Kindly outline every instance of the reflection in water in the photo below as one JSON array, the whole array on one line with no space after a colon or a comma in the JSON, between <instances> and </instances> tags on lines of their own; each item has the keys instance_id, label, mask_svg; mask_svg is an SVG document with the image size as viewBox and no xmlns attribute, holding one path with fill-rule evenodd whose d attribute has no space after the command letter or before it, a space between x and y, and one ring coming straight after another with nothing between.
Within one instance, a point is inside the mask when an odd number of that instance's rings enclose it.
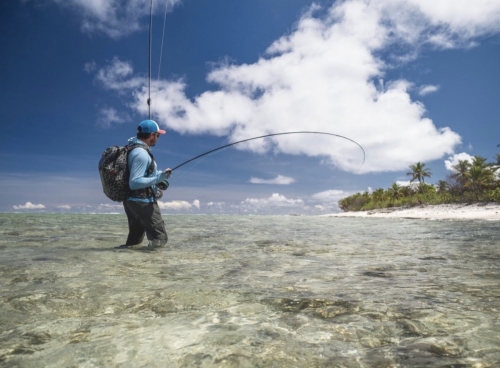
<instances>
[{"instance_id":1,"label":"reflection in water","mask_svg":"<svg viewBox=\"0 0 500 368\"><path fill-rule=\"evenodd\" d=\"M140 250L114 250L126 239L126 218L121 215L53 215L1 214L0 219L0 365L8 367L72 366L267 367L401 367L409 366L482 367L500 366L500 258L499 223L482 221L441 221L280 216L272 217L220 216L165 216L170 239L168 249L151 252Z\"/></svg>"}]
</instances>

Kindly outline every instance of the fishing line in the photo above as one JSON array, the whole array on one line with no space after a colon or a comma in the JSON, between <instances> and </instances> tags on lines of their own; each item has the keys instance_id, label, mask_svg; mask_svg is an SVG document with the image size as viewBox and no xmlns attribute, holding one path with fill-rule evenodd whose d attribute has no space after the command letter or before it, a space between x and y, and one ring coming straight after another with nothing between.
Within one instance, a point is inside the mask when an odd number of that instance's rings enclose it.
<instances>
[{"instance_id":1,"label":"fishing line","mask_svg":"<svg viewBox=\"0 0 500 368\"><path fill-rule=\"evenodd\" d=\"M149 39L149 57L148 80L148 98L147 102L148 106L148 118L151 119L151 105L152 101L151 96L152 67L152 39L153 17L153 0L150 0L150 16ZM162 35L160 51L158 67L158 74L157 78L158 82L160 81L161 67L163 51L165 35L166 23L166 19L168 11L168 0L165 0L165 8ZM158 88L155 93L155 108L156 106L156 99L158 92Z\"/></svg>"},{"instance_id":2,"label":"fishing line","mask_svg":"<svg viewBox=\"0 0 500 368\"><path fill-rule=\"evenodd\" d=\"M164 42L165 31L166 25L166 20L168 9L168 2L166 2L165 5L164 21L162 35L162 39L161 44L159 61L158 72L158 83L160 80L160 74L162 59L163 50Z\"/></svg>"},{"instance_id":3,"label":"fishing line","mask_svg":"<svg viewBox=\"0 0 500 368\"><path fill-rule=\"evenodd\" d=\"M196 161L193 165L190 165L187 169L182 171L177 177L176 175L176 179L179 179L183 177L195 168L205 160L210 154L207 153L207 154L201 157L199 157L200 159ZM230 147L224 147L217 151L220 152L229 148Z\"/></svg>"},{"instance_id":4,"label":"fishing line","mask_svg":"<svg viewBox=\"0 0 500 368\"><path fill-rule=\"evenodd\" d=\"M324 135L333 136L345 139L350 141L357 145L361 149L363 153L363 159L360 168L364 164L366 156L365 151L361 145L355 141L347 137L340 135L332 133L311 131L293 131L295 132L290 132L274 133L256 137L250 138L227 144L217 148L208 151L194 157L176 166L171 170L172 172L181 167L197 159L206 157L211 154L238 144L258 139L283 135L298 134L317 134Z\"/></svg>"},{"instance_id":5,"label":"fishing line","mask_svg":"<svg viewBox=\"0 0 500 368\"><path fill-rule=\"evenodd\" d=\"M163 51L165 34L166 25L166 21L168 10L168 1L165 1L165 7L164 18L162 36L160 51L159 61L158 68L158 74L157 79L159 85L160 80L160 76L162 60ZM158 87L155 92L155 102L154 106L156 110L156 102L158 94Z\"/></svg>"}]
</instances>

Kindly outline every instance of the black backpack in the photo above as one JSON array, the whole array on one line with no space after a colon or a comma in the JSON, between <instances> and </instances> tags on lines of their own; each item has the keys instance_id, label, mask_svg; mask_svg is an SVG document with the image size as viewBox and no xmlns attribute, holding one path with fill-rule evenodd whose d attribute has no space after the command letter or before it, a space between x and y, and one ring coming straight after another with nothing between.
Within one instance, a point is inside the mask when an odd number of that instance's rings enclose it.
<instances>
[{"instance_id":1,"label":"black backpack","mask_svg":"<svg viewBox=\"0 0 500 368\"><path fill-rule=\"evenodd\" d=\"M122 202L129 197L130 190L128 182L130 174L127 161L128 159L128 153L133 149L137 147L137 145L127 146L112 146L107 148L103 153L98 165L102 185L104 194L113 201Z\"/></svg>"},{"instance_id":2,"label":"black backpack","mask_svg":"<svg viewBox=\"0 0 500 368\"><path fill-rule=\"evenodd\" d=\"M140 145L130 145L125 146L112 146L107 148L103 153L98 165L103 191L106 196L113 201L122 202L128 198L130 194L129 181L130 172L128 168L128 153L136 147L143 147ZM160 199L163 195L163 191L167 189L169 185L168 181L165 180L157 184L157 188L156 199ZM154 158L150 151L147 150L152 160L152 167L154 164Z\"/></svg>"}]
</instances>

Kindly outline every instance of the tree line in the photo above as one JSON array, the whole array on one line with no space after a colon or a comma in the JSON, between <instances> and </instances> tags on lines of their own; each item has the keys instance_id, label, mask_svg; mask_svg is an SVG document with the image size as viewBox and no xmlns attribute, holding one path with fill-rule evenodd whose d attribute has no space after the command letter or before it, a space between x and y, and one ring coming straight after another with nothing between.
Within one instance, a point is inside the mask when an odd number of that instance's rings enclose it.
<instances>
[{"instance_id":1,"label":"tree line","mask_svg":"<svg viewBox=\"0 0 500 368\"><path fill-rule=\"evenodd\" d=\"M357 193L339 201L339 207L344 211L363 211L382 208L412 206L428 204L472 203L483 202L500 202L500 154L496 154L496 162L487 162L486 158L479 156L474 156L471 161L465 160L459 160L457 164L452 167L453 171L443 180L439 180L435 185L425 183L425 178L431 178L431 170L425 167L425 163L418 162L409 166L410 171L405 175L411 176L410 185L406 186L395 183L388 189L379 188L371 192Z\"/></svg>"}]
</instances>

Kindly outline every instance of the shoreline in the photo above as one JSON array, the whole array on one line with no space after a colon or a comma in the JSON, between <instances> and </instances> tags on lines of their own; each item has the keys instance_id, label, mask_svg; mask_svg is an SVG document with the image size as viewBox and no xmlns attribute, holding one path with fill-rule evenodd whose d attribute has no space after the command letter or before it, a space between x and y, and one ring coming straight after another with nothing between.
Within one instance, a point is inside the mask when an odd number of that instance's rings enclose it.
<instances>
[{"instance_id":1,"label":"shoreline","mask_svg":"<svg viewBox=\"0 0 500 368\"><path fill-rule=\"evenodd\" d=\"M352 217L375 218L427 219L471 220L479 219L488 220L500 220L500 203L494 203L476 204L453 204L431 205L424 205L413 207L404 207L377 209L366 211L356 211L328 214L322 216L335 217Z\"/></svg>"}]
</instances>

